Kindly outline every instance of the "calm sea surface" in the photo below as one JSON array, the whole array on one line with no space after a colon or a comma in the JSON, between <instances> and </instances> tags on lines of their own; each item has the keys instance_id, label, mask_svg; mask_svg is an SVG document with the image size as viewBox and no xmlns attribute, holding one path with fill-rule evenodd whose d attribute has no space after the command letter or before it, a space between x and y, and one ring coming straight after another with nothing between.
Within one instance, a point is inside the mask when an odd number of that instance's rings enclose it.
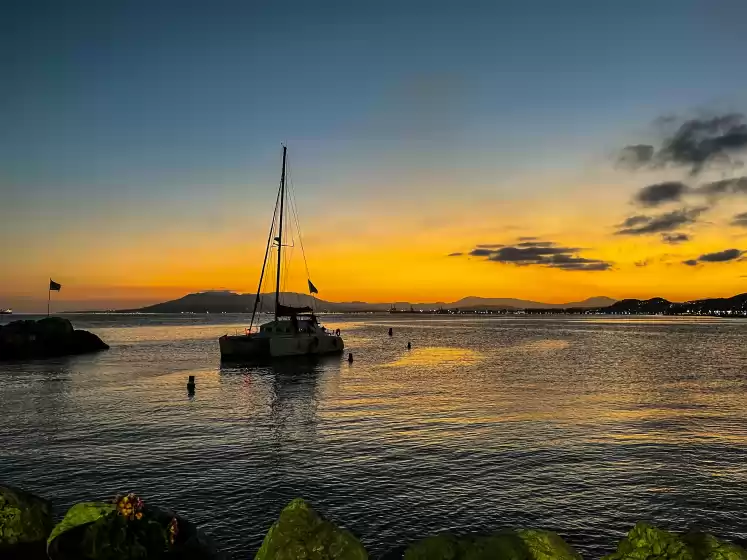
<instances>
[{"instance_id":1,"label":"calm sea surface","mask_svg":"<svg viewBox=\"0 0 747 560\"><path fill-rule=\"evenodd\" d=\"M92 330L112 346L110 351L94 355L28 363L0 364L0 481L23 487L53 500L60 515L75 501L101 498L132 489L151 501L172 507L201 526L238 559L253 554L282 507L294 497L305 497L322 513L356 533L375 556L421 536L445 530L480 531L519 526L555 529L591 559L611 549L636 520L648 519L667 529L698 527L728 538L747 538L747 321L714 319L482 318L388 316L328 316L325 324L341 330L355 363L338 357L319 362L260 368L220 366L217 337L243 327L244 316L80 316L71 316L76 327ZM196 396L189 399L185 387L188 375L196 375Z\"/></svg>"}]
</instances>

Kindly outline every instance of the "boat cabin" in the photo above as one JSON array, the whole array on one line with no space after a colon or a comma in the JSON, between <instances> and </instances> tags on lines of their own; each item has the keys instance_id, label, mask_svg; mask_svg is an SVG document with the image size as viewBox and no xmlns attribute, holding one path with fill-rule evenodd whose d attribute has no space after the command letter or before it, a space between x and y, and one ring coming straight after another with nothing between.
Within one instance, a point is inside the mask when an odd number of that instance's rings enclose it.
<instances>
[{"instance_id":1,"label":"boat cabin","mask_svg":"<svg viewBox=\"0 0 747 560\"><path fill-rule=\"evenodd\" d=\"M300 333L306 333L311 334L320 332L326 332L326 329L319 324L316 316L312 314L307 316L305 315L300 316L292 315L286 319L279 319L260 325L259 332L266 335L292 335Z\"/></svg>"}]
</instances>

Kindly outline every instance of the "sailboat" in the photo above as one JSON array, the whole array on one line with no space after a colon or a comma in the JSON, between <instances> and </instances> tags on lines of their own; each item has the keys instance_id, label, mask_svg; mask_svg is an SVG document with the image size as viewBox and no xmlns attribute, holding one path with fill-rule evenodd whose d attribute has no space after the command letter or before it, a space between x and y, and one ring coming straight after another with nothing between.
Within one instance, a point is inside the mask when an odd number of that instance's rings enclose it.
<instances>
[{"instance_id":1,"label":"sailboat","mask_svg":"<svg viewBox=\"0 0 747 560\"><path fill-rule=\"evenodd\" d=\"M244 334L224 335L219 340L221 359L227 361L252 361L289 357L343 353L344 343L338 331L332 332L321 325L311 307L295 307L283 305L280 300L280 293L282 269L283 230L286 207L286 165L287 147L283 145L281 178L271 225L250 325ZM261 289L271 249L277 249L275 285L274 319L253 329L258 306L261 299ZM308 278L309 291L313 294L318 291ZM277 236L273 236L277 227Z\"/></svg>"}]
</instances>

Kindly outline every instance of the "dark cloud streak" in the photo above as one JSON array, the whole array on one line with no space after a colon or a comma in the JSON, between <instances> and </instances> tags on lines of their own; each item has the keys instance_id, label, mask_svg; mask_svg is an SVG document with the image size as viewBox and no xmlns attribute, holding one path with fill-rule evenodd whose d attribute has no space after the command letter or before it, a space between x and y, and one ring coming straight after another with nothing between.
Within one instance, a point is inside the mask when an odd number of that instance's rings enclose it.
<instances>
[{"instance_id":1,"label":"dark cloud streak","mask_svg":"<svg viewBox=\"0 0 747 560\"><path fill-rule=\"evenodd\" d=\"M661 233L671 231L681 226L694 223L699 215L708 209L704 207L698 207L689 209L684 208L656 216L643 216L641 215L631 216L618 226L617 235L644 235L654 233Z\"/></svg>"},{"instance_id":2,"label":"dark cloud streak","mask_svg":"<svg viewBox=\"0 0 747 560\"><path fill-rule=\"evenodd\" d=\"M486 257L489 261L520 266L527 266L534 265L570 271L603 271L612 268L612 263L601 260L582 257L577 254L581 249L574 247L563 247L549 241L528 241L524 238L519 238L525 240L513 246L501 246L494 249L487 249L483 245L479 245L468 254L473 256Z\"/></svg>"},{"instance_id":3,"label":"dark cloud streak","mask_svg":"<svg viewBox=\"0 0 747 560\"><path fill-rule=\"evenodd\" d=\"M717 252L700 255L697 259L691 259L683 261L683 264L690 266L695 266L701 263L722 263L734 261L740 258L745 252L736 248L732 248Z\"/></svg>"},{"instance_id":4,"label":"dark cloud streak","mask_svg":"<svg viewBox=\"0 0 747 560\"><path fill-rule=\"evenodd\" d=\"M731 222L731 225L739 227L747 227L747 212L743 212L734 216Z\"/></svg>"},{"instance_id":5,"label":"dark cloud streak","mask_svg":"<svg viewBox=\"0 0 747 560\"><path fill-rule=\"evenodd\" d=\"M681 182L672 181L649 185L643 188L635 195L635 201L641 205L647 207L655 207L667 202L673 202L680 201L684 195L689 191L689 187Z\"/></svg>"}]
</instances>

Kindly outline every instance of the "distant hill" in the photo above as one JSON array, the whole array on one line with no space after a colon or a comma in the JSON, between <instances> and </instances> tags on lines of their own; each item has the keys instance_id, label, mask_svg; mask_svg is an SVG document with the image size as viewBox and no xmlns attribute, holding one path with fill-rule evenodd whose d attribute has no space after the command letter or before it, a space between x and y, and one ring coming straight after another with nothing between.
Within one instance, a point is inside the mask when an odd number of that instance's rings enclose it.
<instances>
[{"instance_id":1,"label":"distant hill","mask_svg":"<svg viewBox=\"0 0 747 560\"><path fill-rule=\"evenodd\" d=\"M558 304L550 304L524 300L509 298L486 298L469 296L450 304L443 304L444 307L451 308L495 308L518 309L550 309L573 308L592 308L605 307L614 304L616 300L602 296L592 297L579 302L573 302Z\"/></svg>"},{"instance_id":2,"label":"distant hill","mask_svg":"<svg viewBox=\"0 0 747 560\"><path fill-rule=\"evenodd\" d=\"M621 300L601 310L606 313L617 314L661 314L668 315L691 314L709 315L714 314L726 314L747 315L747 292L728 298L713 298L696 300L685 302L671 302L663 298L654 298L646 300L630 299Z\"/></svg>"},{"instance_id":3,"label":"distant hill","mask_svg":"<svg viewBox=\"0 0 747 560\"><path fill-rule=\"evenodd\" d=\"M123 312L166 313L234 313L251 312L255 303L256 294L239 294L232 292L222 291L218 292L204 292L189 294L181 298L137 309L119 310ZM400 310L431 310L440 308L473 310L480 309L530 309L591 308L602 307L613 304L616 300L605 297L594 297L583 301L564 304L549 304L510 298L482 298L471 296L452 303L441 302L425 303L395 302L394 306ZM392 304L386 303L369 303L357 301L349 302L331 302L313 298L309 295L290 292L281 293L281 302L286 305L297 306L310 306L314 304L316 310L328 312L355 312L388 311ZM271 312L274 308L275 294L269 293L260 295L259 311Z\"/></svg>"}]
</instances>

